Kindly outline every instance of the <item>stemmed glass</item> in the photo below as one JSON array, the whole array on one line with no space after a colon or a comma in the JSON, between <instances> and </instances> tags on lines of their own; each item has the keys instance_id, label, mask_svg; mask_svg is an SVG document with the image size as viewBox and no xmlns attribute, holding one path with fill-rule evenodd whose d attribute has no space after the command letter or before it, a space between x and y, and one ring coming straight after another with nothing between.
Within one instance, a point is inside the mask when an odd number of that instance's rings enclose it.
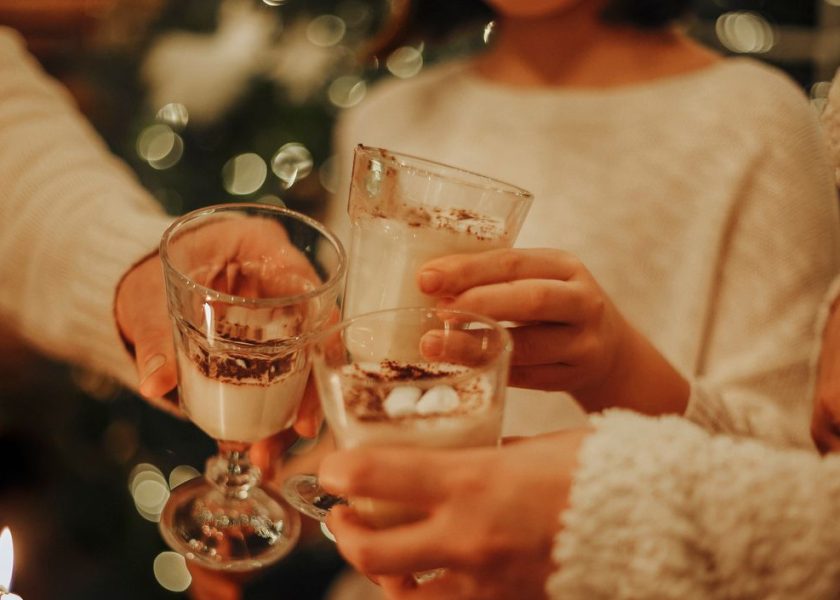
<instances>
[{"instance_id":1,"label":"stemmed glass","mask_svg":"<svg viewBox=\"0 0 840 600\"><path fill-rule=\"evenodd\" d=\"M491 319L467 312L419 308L399 308L369 313L348 319L328 329L313 340L311 354L314 376L327 422L339 448L394 446L453 448L496 445L500 442L504 399L512 343L509 331ZM283 494L290 504L308 516L323 521L334 503L348 501L362 518L372 527L382 527L412 520L418 516L402 505L366 498L340 499L321 489L315 475L303 474L290 477L284 482Z\"/></svg>"},{"instance_id":2,"label":"stemmed glass","mask_svg":"<svg viewBox=\"0 0 840 600\"><path fill-rule=\"evenodd\" d=\"M339 240L320 223L302 214L282 208L256 204L230 204L205 208L188 214L175 221L163 235L160 249L177 356L179 401L190 420L218 442L219 454L208 461L205 476L175 488L164 509L159 526L163 537L172 548L205 567L237 571L260 568L288 554L299 536L300 520L275 491L260 485L260 471L248 461L249 446L289 427L294 423L310 370L307 346L310 337L337 316L337 299L345 266L345 255Z\"/></svg>"}]
</instances>

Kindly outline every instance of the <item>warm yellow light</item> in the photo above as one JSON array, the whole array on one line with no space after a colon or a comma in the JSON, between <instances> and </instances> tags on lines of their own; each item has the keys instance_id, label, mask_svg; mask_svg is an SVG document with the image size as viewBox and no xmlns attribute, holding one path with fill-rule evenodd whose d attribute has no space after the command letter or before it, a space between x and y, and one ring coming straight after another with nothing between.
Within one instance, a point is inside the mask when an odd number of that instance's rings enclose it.
<instances>
[{"instance_id":1,"label":"warm yellow light","mask_svg":"<svg viewBox=\"0 0 840 600\"><path fill-rule=\"evenodd\" d=\"M0 586L6 590L10 589L14 561L13 552L13 541L11 532L9 528L5 527L0 534Z\"/></svg>"}]
</instances>

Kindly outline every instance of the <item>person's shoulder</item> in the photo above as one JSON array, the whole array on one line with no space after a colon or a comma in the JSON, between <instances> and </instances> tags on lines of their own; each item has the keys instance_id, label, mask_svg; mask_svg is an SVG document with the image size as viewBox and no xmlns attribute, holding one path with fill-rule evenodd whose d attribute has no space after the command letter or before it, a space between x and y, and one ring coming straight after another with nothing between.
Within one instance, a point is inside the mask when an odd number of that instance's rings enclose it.
<instances>
[{"instance_id":1,"label":"person's shoulder","mask_svg":"<svg viewBox=\"0 0 840 600\"><path fill-rule=\"evenodd\" d=\"M785 72L769 64L752 59L739 57L725 59L719 64L709 82L719 89L722 104L742 118L752 121L758 121L773 117L772 122L778 125L796 123L797 118L813 121L813 111L804 90Z\"/></svg>"},{"instance_id":2,"label":"person's shoulder","mask_svg":"<svg viewBox=\"0 0 840 600\"><path fill-rule=\"evenodd\" d=\"M24 53L26 46L25 40L20 33L13 29L4 25L0 25L0 52L4 55L17 54L19 55Z\"/></svg>"},{"instance_id":3,"label":"person's shoulder","mask_svg":"<svg viewBox=\"0 0 840 600\"><path fill-rule=\"evenodd\" d=\"M753 59L737 57L725 59L706 74L695 107L704 111L713 126L730 137L730 143L741 143L745 146L759 150L768 146L780 148L790 144L822 147L821 134L816 112L802 87L787 74L774 66Z\"/></svg>"}]
</instances>

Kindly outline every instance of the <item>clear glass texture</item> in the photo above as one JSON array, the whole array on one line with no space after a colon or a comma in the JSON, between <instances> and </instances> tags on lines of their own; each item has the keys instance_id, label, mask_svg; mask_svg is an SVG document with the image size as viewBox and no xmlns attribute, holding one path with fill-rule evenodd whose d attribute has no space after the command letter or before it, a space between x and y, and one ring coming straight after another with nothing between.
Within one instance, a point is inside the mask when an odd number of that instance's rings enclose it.
<instances>
[{"instance_id":1,"label":"clear glass texture","mask_svg":"<svg viewBox=\"0 0 840 600\"><path fill-rule=\"evenodd\" d=\"M388 308L432 306L434 300L420 292L415 279L418 268L426 261L449 254L477 252L513 246L533 199L532 194L524 189L484 176L435 162L380 149L359 145L355 151L348 207L351 225L351 239L347 286L342 312L345 318Z\"/></svg>"},{"instance_id":2,"label":"clear glass texture","mask_svg":"<svg viewBox=\"0 0 840 600\"><path fill-rule=\"evenodd\" d=\"M326 420L339 448L399 446L438 448L459 448L497 445L500 441L504 399L512 344L509 332L496 321L471 313L420 308L404 308L374 312L346 320L323 333L313 344L312 357L314 374ZM293 505L312 517L323 518L336 499L318 490L314 479L302 477L286 483L284 493ZM402 505L353 497L349 503L372 526L382 526L411 520L416 517Z\"/></svg>"},{"instance_id":3,"label":"clear glass texture","mask_svg":"<svg viewBox=\"0 0 840 600\"><path fill-rule=\"evenodd\" d=\"M284 208L255 204L228 204L199 209L180 218L164 233L160 249L177 356L179 400L186 414L201 429L219 442L220 454L209 461L205 477L175 488L162 514L161 531L165 540L177 551L207 567L242 571L260 567L284 557L298 537L299 519L272 490L260 487L260 472L247 460L250 445L293 425L311 367L307 349L310 339L338 315L337 301L347 260L339 240L318 221Z\"/></svg>"}]
</instances>

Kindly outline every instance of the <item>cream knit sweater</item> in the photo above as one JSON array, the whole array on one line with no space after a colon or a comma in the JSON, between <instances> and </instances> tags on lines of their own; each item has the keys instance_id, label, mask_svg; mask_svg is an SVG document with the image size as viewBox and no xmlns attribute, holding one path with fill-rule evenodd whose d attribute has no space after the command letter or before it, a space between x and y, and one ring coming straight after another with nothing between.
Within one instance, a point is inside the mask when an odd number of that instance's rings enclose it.
<instances>
[{"instance_id":1,"label":"cream knit sweater","mask_svg":"<svg viewBox=\"0 0 840 600\"><path fill-rule=\"evenodd\" d=\"M627 317L687 376L717 391L704 401L692 398L686 415L711 430L758 436L785 444L810 445L809 359L818 305L840 263L838 213L831 171L816 118L802 93L781 73L756 61L731 58L696 73L610 90L519 89L493 84L472 75L464 61L433 67L408 80L389 80L375 87L360 105L343 114L337 136L341 167L348 169L353 145L363 143L430 158L494 176L532 190L536 198L516 245L526 247L557 247L578 255ZM513 390L508 394L507 434L531 434L582 422L563 395ZM344 172L340 200L332 204L326 221L347 236L346 192L349 175Z\"/></svg>"},{"instance_id":2,"label":"cream knit sweater","mask_svg":"<svg viewBox=\"0 0 840 600\"><path fill-rule=\"evenodd\" d=\"M41 350L55 357L101 370L132 386L138 382L132 362L120 340L113 315L113 298L118 281L131 265L157 248L162 233L170 219L163 214L157 202L141 188L129 170L112 156L98 136L78 112L66 92L48 78L25 51L17 33L0 26L0 318Z\"/></svg>"},{"instance_id":3,"label":"cream knit sweater","mask_svg":"<svg viewBox=\"0 0 840 600\"><path fill-rule=\"evenodd\" d=\"M829 600L840 596L840 455L822 458L807 450L781 450L750 440L711 435L687 421L674 417L653 419L615 410L593 420L598 430L582 445L569 508L561 517L564 529L555 542L554 559L560 567L546 585L552 600L696 599Z\"/></svg>"}]
</instances>

